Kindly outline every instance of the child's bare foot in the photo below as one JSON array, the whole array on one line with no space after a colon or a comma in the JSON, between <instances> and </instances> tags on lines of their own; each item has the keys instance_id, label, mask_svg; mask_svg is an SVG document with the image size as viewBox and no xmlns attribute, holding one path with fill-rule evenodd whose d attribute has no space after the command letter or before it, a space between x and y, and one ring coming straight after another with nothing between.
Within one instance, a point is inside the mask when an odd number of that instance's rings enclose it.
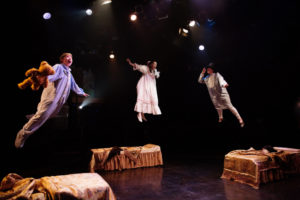
<instances>
[{"instance_id":1,"label":"child's bare foot","mask_svg":"<svg viewBox=\"0 0 300 200\"><path fill-rule=\"evenodd\" d=\"M239 122L241 127L244 127L245 124L243 120L240 120Z\"/></svg>"},{"instance_id":2,"label":"child's bare foot","mask_svg":"<svg viewBox=\"0 0 300 200\"><path fill-rule=\"evenodd\" d=\"M140 123L141 121L142 123L142 115L143 114L139 113L138 112L137 117Z\"/></svg>"},{"instance_id":3,"label":"child's bare foot","mask_svg":"<svg viewBox=\"0 0 300 200\"><path fill-rule=\"evenodd\" d=\"M223 118L219 118L218 122L221 123L223 120Z\"/></svg>"},{"instance_id":4,"label":"child's bare foot","mask_svg":"<svg viewBox=\"0 0 300 200\"><path fill-rule=\"evenodd\" d=\"M144 121L148 121L147 120L145 117L144 113L142 113L141 116Z\"/></svg>"}]
</instances>

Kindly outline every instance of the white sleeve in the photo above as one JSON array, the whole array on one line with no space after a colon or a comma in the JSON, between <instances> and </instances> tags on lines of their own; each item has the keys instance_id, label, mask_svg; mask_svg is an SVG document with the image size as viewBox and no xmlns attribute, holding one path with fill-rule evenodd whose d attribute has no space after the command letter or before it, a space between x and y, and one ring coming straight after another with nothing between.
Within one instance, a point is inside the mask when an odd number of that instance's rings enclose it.
<instances>
[{"instance_id":1,"label":"white sleeve","mask_svg":"<svg viewBox=\"0 0 300 200\"><path fill-rule=\"evenodd\" d=\"M204 83L204 74L201 73L198 79L199 84L200 83Z\"/></svg>"},{"instance_id":2,"label":"white sleeve","mask_svg":"<svg viewBox=\"0 0 300 200\"><path fill-rule=\"evenodd\" d=\"M155 77L158 79L160 76L160 72L156 69L155 68L154 73Z\"/></svg>"},{"instance_id":3,"label":"white sleeve","mask_svg":"<svg viewBox=\"0 0 300 200\"><path fill-rule=\"evenodd\" d=\"M218 73L217 72L217 76L221 87L224 87L227 83L224 79L222 75Z\"/></svg>"},{"instance_id":4,"label":"white sleeve","mask_svg":"<svg viewBox=\"0 0 300 200\"><path fill-rule=\"evenodd\" d=\"M149 68L145 65L141 65L134 63L133 69L136 70L140 71L141 73L145 74L149 72Z\"/></svg>"}]
</instances>

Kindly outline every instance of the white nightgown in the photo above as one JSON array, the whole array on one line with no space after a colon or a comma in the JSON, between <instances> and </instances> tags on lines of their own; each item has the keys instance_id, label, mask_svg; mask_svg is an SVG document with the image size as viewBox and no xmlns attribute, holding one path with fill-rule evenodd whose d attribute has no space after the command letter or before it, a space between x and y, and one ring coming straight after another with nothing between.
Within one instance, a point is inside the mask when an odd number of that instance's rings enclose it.
<instances>
[{"instance_id":1,"label":"white nightgown","mask_svg":"<svg viewBox=\"0 0 300 200\"><path fill-rule=\"evenodd\" d=\"M136 104L134 110L137 112L148 113L146 114L160 115L161 111L158 105L158 98L156 84L156 77L158 78L159 74L160 73L156 71L154 72L150 72L150 70L148 66L144 65L140 65L135 63L134 66L134 70L138 70L139 71L143 74L139 80L137 86L137 99Z\"/></svg>"}]
</instances>

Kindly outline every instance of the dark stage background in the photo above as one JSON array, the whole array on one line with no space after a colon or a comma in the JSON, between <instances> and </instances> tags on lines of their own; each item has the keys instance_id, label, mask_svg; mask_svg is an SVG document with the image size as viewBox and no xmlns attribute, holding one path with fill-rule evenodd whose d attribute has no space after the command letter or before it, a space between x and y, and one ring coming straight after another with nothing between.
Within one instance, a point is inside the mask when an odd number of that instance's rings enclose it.
<instances>
[{"instance_id":1,"label":"dark stage background","mask_svg":"<svg viewBox=\"0 0 300 200\"><path fill-rule=\"evenodd\" d=\"M240 148L261 148L265 145L281 146L299 148L300 124L299 104L300 100L299 75L299 26L296 1L262 0L212 0L181 0L141 1L115 0L110 4L101 6L100 2L83 0L43 1L34 0L15 4L11 13L7 16L5 34L6 43L2 60L8 62L1 68L5 68L5 94L2 95L4 116L1 138L1 151L5 156L0 162L6 164L8 172L22 168L17 160L21 158L29 162L34 158L41 158L48 154L58 155L67 162L72 152L84 152L85 156L91 148L98 148L116 146L133 146L151 143L161 145L164 157L181 154L214 154L223 155L228 151ZM17 84L23 80L25 71L32 67L38 67L42 60L46 60L52 65L58 63L58 58L62 52L72 52L74 61L71 71L79 86L86 90L96 102L91 103L79 110L80 100L72 92L68 101L69 111L68 118L50 120L27 140L23 149L17 151L14 147L14 140L17 133L27 121L25 115L34 113L40 98L41 91L34 92L29 89L22 91L17 88ZM133 71L125 61L128 56L134 62L143 64L150 60L156 60L161 76L157 81L159 104L162 111L162 116L149 116L149 122L138 123L134 109L136 97L136 85L140 76L139 72ZM215 62L220 72L230 85L228 89L233 105L238 109L246 124L244 128L240 128L237 120L228 110L224 112L224 122L218 125L217 114L210 100L206 86L197 82L201 69L210 62ZM190 34L186 37L179 35L178 29L187 25L190 19L198 20L199 26L190 28ZM131 22L128 15L135 10L140 18L135 22ZM53 14L51 20L44 20L42 16L47 10ZM85 14L86 8L92 8L94 13L89 17ZM108 56L112 50L117 57L112 62ZM198 51L199 44L205 44L205 52ZM212 19L214 24L208 23L207 19Z\"/></svg>"}]
</instances>

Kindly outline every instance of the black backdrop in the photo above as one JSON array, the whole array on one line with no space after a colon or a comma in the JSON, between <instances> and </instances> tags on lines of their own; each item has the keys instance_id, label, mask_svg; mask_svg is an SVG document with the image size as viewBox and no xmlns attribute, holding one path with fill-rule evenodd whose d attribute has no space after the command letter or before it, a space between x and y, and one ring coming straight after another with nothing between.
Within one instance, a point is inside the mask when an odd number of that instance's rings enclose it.
<instances>
[{"instance_id":1,"label":"black backdrop","mask_svg":"<svg viewBox=\"0 0 300 200\"><path fill-rule=\"evenodd\" d=\"M31 67L38 67L41 60L46 60L53 65L58 62L59 55L64 52L73 52L74 62L72 72L79 86L83 85L83 70L92 70L95 80L94 97L102 100L102 104L90 104L82 110L78 110L76 102L68 101L70 107L69 128L65 131L43 128L29 138L23 151L30 149L37 153L42 148L55 148L64 147L62 151L71 151L80 148L98 148L112 146L130 146L154 143L161 145L165 153L182 152L218 152L222 154L232 149L253 147L260 148L266 144L299 148L299 111L295 108L300 97L299 88L299 38L296 1L260 1L256 0L236 1L232 0L222 1L187 1L182 0L164 1L115 1L105 7L94 1L66 1L27 1L14 5L14 10L7 15L4 40L3 67L7 71L3 77L5 91L2 96L4 116L1 138L2 152L10 158L14 156L14 139L18 131L26 121L24 115L34 113L42 91L34 92L29 90L22 91L17 88L16 84L24 79L24 72ZM128 57L138 63L144 64L149 60L157 60L161 76L157 81L159 104L163 114L159 116L149 116L148 123L139 123L133 110L136 96L136 84L140 76L138 72L132 70L124 60ZM202 67L211 62L215 62L220 72L230 85L228 89L233 105L238 109L246 124L245 128L240 128L237 121L229 111L224 111L224 123L217 124L217 114L211 102L205 85L198 84L197 80ZM178 34L178 29L186 25L190 19L197 19L199 26L191 28L191 35L184 37ZM133 23L129 21L129 13L134 10L140 15L138 21ZM52 18L48 21L41 19L44 11L52 12ZM83 11L91 6L94 10L93 16L86 16ZM113 62L107 58L112 49L117 56ZM206 48L203 53L198 50L198 44L204 44ZM209 25L206 19L213 19L215 24ZM16 17L10 18L13 13Z\"/></svg>"}]
</instances>

